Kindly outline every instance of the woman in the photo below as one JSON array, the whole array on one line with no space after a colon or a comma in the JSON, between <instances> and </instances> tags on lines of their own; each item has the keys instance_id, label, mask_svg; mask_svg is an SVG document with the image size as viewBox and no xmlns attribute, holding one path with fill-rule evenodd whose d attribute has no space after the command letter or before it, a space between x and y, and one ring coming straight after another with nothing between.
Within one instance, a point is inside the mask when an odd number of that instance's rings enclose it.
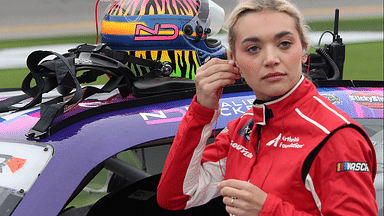
<instances>
[{"instance_id":1,"label":"woman","mask_svg":"<svg viewBox=\"0 0 384 216\"><path fill-rule=\"evenodd\" d=\"M231 60L212 59L197 70L196 79L196 94L182 122L167 159L158 188L158 204L164 208L173 210L185 209L203 204L222 194L227 213L236 215L377 215L377 207L373 183L376 172L376 162L374 150L366 134L357 123L318 94L314 85L301 75L302 65L307 59L306 51L308 47L305 28L300 13L292 4L284 0L251 0L240 3L231 14L229 25L229 41L231 53ZM214 144L204 146L211 133L212 127L220 112L219 103L223 87L233 83L242 76L253 90L256 96L253 108L239 118L230 122L227 127L217 136ZM362 169L340 169L340 166L358 167Z\"/></svg>"}]
</instances>

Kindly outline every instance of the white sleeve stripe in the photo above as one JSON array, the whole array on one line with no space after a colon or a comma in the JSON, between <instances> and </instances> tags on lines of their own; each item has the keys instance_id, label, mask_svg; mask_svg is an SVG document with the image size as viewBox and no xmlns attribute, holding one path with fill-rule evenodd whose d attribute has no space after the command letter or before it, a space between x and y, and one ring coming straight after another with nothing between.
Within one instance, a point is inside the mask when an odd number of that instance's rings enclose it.
<instances>
[{"instance_id":1,"label":"white sleeve stripe","mask_svg":"<svg viewBox=\"0 0 384 216\"><path fill-rule=\"evenodd\" d=\"M226 157L216 162L207 162L203 164L200 170L199 180L199 184L194 194L190 198L187 202L185 209L193 207L202 205L208 203L212 199L219 196L220 192L217 187L217 184L225 179L221 171L222 168L225 173Z\"/></svg>"},{"instance_id":2,"label":"white sleeve stripe","mask_svg":"<svg viewBox=\"0 0 384 216\"><path fill-rule=\"evenodd\" d=\"M324 215L321 212L321 202L315 190L314 185L312 179L308 173L305 180L305 186L307 190L311 192L314 200L319 210L321 215Z\"/></svg>"},{"instance_id":3,"label":"white sleeve stripe","mask_svg":"<svg viewBox=\"0 0 384 216\"><path fill-rule=\"evenodd\" d=\"M183 185L183 190L184 194L192 195L191 192L193 193L197 186L197 179L199 178L196 178L200 170L199 169L201 165L201 161L202 155L206 145L206 143L211 134L212 128L212 124L209 124L204 126L198 146L195 149L189 165L187 171Z\"/></svg>"},{"instance_id":4,"label":"white sleeve stripe","mask_svg":"<svg viewBox=\"0 0 384 216\"><path fill-rule=\"evenodd\" d=\"M330 134L330 131L329 131L323 126L317 122L303 114L297 107L295 110L301 117L314 125L325 132L326 134Z\"/></svg>"},{"instance_id":5,"label":"white sleeve stripe","mask_svg":"<svg viewBox=\"0 0 384 216\"><path fill-rule=\"evenodd\" d=\"M327 105L319 98L315 96L314 97L315 99L326 108L332 112L339 117L348 124L350 124L350 123L346 118L341 115L336 111Z\"/></svg>"},{"instance_id":6,"label":"white sleeve stripe","mask_svg":"<svg viewBox=\"0 0 384 216\"><path fill-rule=\"evenodd\" d=\"M220 169L219 172L220 174L215 173L209 167L207 170L207 165L203 166L201 163L203 152L206 146L207 141L210 136L212 132L212 125L217 119L220 114L220 110L216 110L215 114L212 119L210 123L204 126L201 135L198 145L195 149L191 158L184 181L183 186L183 193L190 196L190 199L187 203L186 208L192 207L196 205L196 203L201 204L207 200L209 201L218 191L217 186L217 180L222 175ZM226 157L224 161L226 161Z\"/></svg>"}]
</instances>

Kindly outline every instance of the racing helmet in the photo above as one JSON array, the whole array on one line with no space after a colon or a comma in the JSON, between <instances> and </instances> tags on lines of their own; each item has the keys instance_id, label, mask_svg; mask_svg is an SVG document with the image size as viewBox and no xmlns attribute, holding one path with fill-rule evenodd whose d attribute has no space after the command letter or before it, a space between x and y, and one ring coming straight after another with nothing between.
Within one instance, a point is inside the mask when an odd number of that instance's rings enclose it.
<instances>
[{"instance_id":1,"label":"racing helmet","mask_svg":"<svg viewBox=\"0 0 384 216\"><path fill-rule=\"evenodd\" d=\"M117 0L112 3L106 11L102 22L101 35L101 41L114 50L127 51L129 55L133 55L140 58L164 62L169 62L173 69L166 75L194 79L197 68L212 58L216 58L227 59L227 54L226 49L219 40L207 37L218 33L224 21L225 10L210 0ZM134 72L137 77L143 76L147 72L147 68L128 63L128 67Z\"/></svg>"}]
</instances>

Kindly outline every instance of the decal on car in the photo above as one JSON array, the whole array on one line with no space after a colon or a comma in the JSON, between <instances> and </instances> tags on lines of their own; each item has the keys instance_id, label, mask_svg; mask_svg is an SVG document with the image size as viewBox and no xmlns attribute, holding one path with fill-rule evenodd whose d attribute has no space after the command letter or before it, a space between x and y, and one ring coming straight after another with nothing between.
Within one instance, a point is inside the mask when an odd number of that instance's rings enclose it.
<instances>
[{"instance_id":1,"label":"decal on car","mask_svg":"<svg viewBox=\"0 0 384 216\"><path fill-rule=\"evenodd\" d=\"M349 96L350 100L363 106L366 107L373 109L383 109L383 104L384 106L383 99L383 95L379 95L374 93L366 92L355 92Z\"/></svg>"},{"instance_id":2,"label":"decal on car","mask_svg":"<svg viewBox=\"0 0 384 216\"><path fill-rule=\"evenodd\" d=\"M351 88L339 87L339 92L335 93L340 99L342 103L335 105L339 108L345 112L353 118L383 118L383 88ZM321 90L318 91L321 92Z\"/></svg>"},{"instance_id":3,"label":"decal on car","mask_svg":"<svg viewBox=\"0 0 384 216\"><path fill-rule=\"evenodd\" d=\"M45 144L25 143L19 143L4 141L0 141L0 187L4 188L8 188L12 190L18 191L22 190L26 193L37 179L39 175L46 166L51 158L53 154L53 148L50 146Z\"/></svg>"},{"instance_id":4,"label":"decal on car","mask_svg":"<svg viewBox=\"0 0 384 216\"><path fill-rule=\"evenodd\" d=\"M186 113L187 108L185 108L185 110L181 108L171 108L173 109L161 110L156 110L150 113L140 113L141 117L145 120L148 125L155 124L160 124L172 122L180 122Z\"/></svg>"},{"instance_id":5,"label":"decal on car","mask_svg":"<svg viewBox=\"0 0 384 216\"><path fill-rule=\"evenodd\" d=\"M188 110L188 106L180 106L182 107L177 107L169 109L157 110L153 110L149 112L140 112L140 115L147 125L151 125L168 123L175 122L180 122ZM248 111L252 106L254 100L254 96L245 96L238 100L228 99L224 99L220 100L221 110L221 115L225 117L228 116L238 116Z\"/></svg>"},{"instance_id":6,"label":"decal on car","mask_svg":"<svg viewBox=\"0 0 384 216\"><path fill-rule=\"evenodd\" d=\"M12 155L0 154L0 161L3 160L2 164L1 162L0 165L0 173L3 173L3 167L4 167L8 166L11 172L14 173L18 170L22 168L26 161L25 159L14 157Z\"/></svg>"},{"instance_id":7,"label":"decal on car","mask_svg":"<svg viewBox=\"0 0 384 216\"><path fill-rule=\"evenodd\" d=\"M336 105L341 103L340 98L333 94L320 94L332 103L332 104Z\"/></svg>"}]
</instances>

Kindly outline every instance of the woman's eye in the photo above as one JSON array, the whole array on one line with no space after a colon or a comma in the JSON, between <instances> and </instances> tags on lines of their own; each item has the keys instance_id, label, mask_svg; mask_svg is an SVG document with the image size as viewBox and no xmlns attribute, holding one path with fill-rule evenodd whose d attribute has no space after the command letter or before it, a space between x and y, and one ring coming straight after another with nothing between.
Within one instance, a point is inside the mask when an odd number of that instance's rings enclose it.
<instances>
[{"instance_id":1,"label":"woman's eye","mask_svg":"<svg viewBox=\"0 0 384 216\"><path fill-rule=\"evenodd\" d=\"M290 47L292 43L288 41L285 41L281 42L279 46L283 48L289 48Z\"/></svg>"},{"instance_id":2,"label":"woman's eye","mask_svg":"<svg viewBox=\"0 0 384 216\"><path fill-rule=\"evenodd\" d=\"M248 52L252 52L253 53L259 51L259 47L255 46L250 46L252 47L248 47L247 50Z\"/></svg>"}]
</instances>

